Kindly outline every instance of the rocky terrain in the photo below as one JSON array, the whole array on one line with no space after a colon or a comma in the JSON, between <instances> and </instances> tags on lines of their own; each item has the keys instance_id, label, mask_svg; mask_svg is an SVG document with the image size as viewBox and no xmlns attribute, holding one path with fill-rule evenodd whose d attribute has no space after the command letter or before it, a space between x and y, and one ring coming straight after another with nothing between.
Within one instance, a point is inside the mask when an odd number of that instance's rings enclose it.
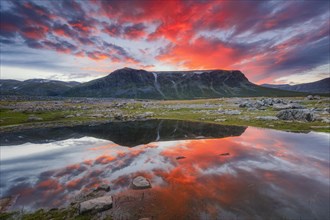
<instances>
[{"instance_id":1,"label":"rocky terrain","mask_svg":"<svg viewBox=\"0 0 330 220\"><path fill-rule=\"evenodd\" d=\"M22 99L18 99L12 96L3 98L0 102L1 123L0 132L17 131L21 129L41 127L57 127L106 123L113 122L134 121L150 119L170 119L196 121L208 122L227 125L232 125L266 127L285 130L298 131L307 131L312 130L329 131L329 97L311 96L304 97L274 98L229 98L176 101L158 101L125 99L116 99L70 98L55 100L38 99L34 101Z\"/></svg>"},{"instance_id":2,"label":"rocky terrain","mask_svg":"<svg viewBox=\"0 0 330 220\"><path fill-rule=\"evenodd\" d=\"M269 88L272 88L284 90L301 92L314 93L324 93L329 94L330 92L330 77L317 81L309 83L297 84L296 85L282 84L274 85L276 84L262 84L261 86Z\"/></svg>"}]
</instances>

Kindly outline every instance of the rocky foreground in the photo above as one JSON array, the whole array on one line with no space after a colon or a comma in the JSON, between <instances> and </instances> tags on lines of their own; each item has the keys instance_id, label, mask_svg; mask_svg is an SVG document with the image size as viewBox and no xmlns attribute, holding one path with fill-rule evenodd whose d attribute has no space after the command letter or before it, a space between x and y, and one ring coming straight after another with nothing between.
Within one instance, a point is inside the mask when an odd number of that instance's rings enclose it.
<instances>
[{"instance_id":1,"label":"rocky foreground","mask_svg":"<svg viewBox=\"0 0 330 220\"><path fill-rule=\"evenodd\" d=\"M141 211L141 208L146 201L150 199L148 189L153 188L150 182L145 176L137 176L132 179L130 189L131 190L129 194L125 193L114 196L111 195L111 189L109 185L101 184L93 189L82 192L74 198L74 200L69 202L70 204L64 207L55 208L48 210L41 209L33 213L29 213L25 211L20 211L6 212L6 209L14 202L15 198L8 197L0 199L0 219L55 219L53 220L62 219L72 219L111 220L113 216L116 219L127 219L131 218L143 220L151 220L152 216L145 217ZM129 212L125 212L124 209L129 209ZM141 206L136 207L136 204L140 204ZM135 201L141 201L138 203Z\"/></svg>"},{"instance_id":2,"label":"rocky foreground","mask_svg":"<svg viewBox=\"0 0 330 220\"><path fill-rule=\"evenodd\" d=\"M125 99L100 99L84 98L48 99L44 97L37 99L31 100L31 96L27 99L20 97L2 97L0 104L1 117L0 122L0 132L18 130L27 128L71 126L83 124L89 124L102 123L114 121L131 121L151 119L175 119L182 120L199 121L229 125L238 125L262 127L293 131L329 131L330 99L327 97L313 96L311 95L306 97L272 98L260 97L262 98L231 98L209 99L182 101L156 101Z\"/></svg>"}]
</instances>

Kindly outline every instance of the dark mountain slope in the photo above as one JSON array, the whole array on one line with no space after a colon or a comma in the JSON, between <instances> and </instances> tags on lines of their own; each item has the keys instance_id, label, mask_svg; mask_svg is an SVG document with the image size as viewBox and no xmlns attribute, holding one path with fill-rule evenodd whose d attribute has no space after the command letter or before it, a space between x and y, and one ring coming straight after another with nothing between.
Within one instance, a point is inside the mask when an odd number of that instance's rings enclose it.
<instances>
[{"instance_id":1,"label":"dark mountain slope","mask_svg":"<svg viewBox=\"0 0 330 220\"><path fill-rule=\"evenodd\" d=\"M269 84L265 84L261 85L261 86L269 88L274 88L284 90L301 92L314 93L330 93L330 77L321 80L309 83L299 84L295 85L283 84L277 85Z\"/></svg>"},{"instance_id":2,"label":"dark mountain slope","mask_svg":"<svg viewBox=\"0 0 330 220\"><path fill-rule=\"evenodd\" d=\"M68 96L91 97L137 98L142 99L185 99L208 98L244 96L280 96L299 95L295 93L261 87L248 81L244 74L239 71L211 70L181 71L155 72L150 72L143 70L139 70L128 68L124 68L115 71L105 77L81 84L67 91L64 95Z\"/></svg>"},{"instance_id":3,"label":"dark mountain slope","mask_svg":"<svg viewBox=\"0 0 330 220\"><path fill-rule=\"evenodd\" d=\"M61 95L68 90L75 86L81 84L77 82L66 82L54 80L36 79L32 79L30 80L23 81L11 80L0 80L0 94L3 95L17 95L40 96L57 96Z\"/></svg>"}]
</instances>

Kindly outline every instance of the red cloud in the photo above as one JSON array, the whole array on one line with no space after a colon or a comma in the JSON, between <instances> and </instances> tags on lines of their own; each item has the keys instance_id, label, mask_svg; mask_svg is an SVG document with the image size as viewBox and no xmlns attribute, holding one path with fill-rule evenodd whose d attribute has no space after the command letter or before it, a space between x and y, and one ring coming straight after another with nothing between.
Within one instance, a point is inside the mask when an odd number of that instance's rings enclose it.
<instances>
[{"instance_id":1,"label":"red cloud","mask_svg":"<svg viewBox=\"0 0 330 220\"><path fill-rule=\"evenodd\" d=\"M47 32L48 31L43 28L39 27L29 27L21 30L21 35L25 38L33 40L41 40L45 39Z\"/></svg>"},{"instance_id":2,"label":"red cloud","mask_svg":"<svg viewBox=\"0 0 330 220\"><path fill-rule=\"evenodd\" d=\"M109 55L108 54L96 51L92 52L87 52L87 56L92 59L96 61L104 60L109 58Z\"/></svg>"},{"instance_id":3,"label":"red cloud","mask_svg":"<svg viewBox=\"0 0 330 220\"><path fill-rule=\"evenodd\" d=\"M185 44L179 44L172 47L164 53L159 55L157 59L161 61L167 62L174 65L181 63L185 68L190 69L209 69L220 68L220 67L224 69L229 68L234 64L243 58L246 52L238 48L235 48L234 45L227 44L219 40L200 37L192 42L188 42Z\"/></svg>"}]
</instances>

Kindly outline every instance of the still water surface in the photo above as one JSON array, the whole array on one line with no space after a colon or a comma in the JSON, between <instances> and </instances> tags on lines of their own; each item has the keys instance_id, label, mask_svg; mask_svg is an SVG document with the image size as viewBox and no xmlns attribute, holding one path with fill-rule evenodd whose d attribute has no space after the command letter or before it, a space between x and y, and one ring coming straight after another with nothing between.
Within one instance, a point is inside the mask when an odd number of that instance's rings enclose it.
<instances>
[{"instance_id":1,"label":"still water surface","mask_svg":"<svg viewBox=\"0 0 330 220\"><path fill-rule=\"evenodd\" d=\"M226 126L178 121L151 120L143 122L121 122L95 126L81 126L69 128L33 130L5 134L1 138L1 170L0 187L1 197L17 195L17 200L12 209L24 208L30 210L55 207L66 204L82 191L91 189L101 184L109 184L115 201L112 213L115 217L122 217L125 212L128 218L133 218L131 212L138 210L145 215L153 216L157 219L309 219L329 219L329 134L312 132L307 134L287 132L249 127ZM140 200L141 191L130 190L131 179L138 175L142 175L149 179L152 185L151 189L143 190L143 196ZM181 155L186 158L178 160Z\"/></svg>"}]
</instances>

